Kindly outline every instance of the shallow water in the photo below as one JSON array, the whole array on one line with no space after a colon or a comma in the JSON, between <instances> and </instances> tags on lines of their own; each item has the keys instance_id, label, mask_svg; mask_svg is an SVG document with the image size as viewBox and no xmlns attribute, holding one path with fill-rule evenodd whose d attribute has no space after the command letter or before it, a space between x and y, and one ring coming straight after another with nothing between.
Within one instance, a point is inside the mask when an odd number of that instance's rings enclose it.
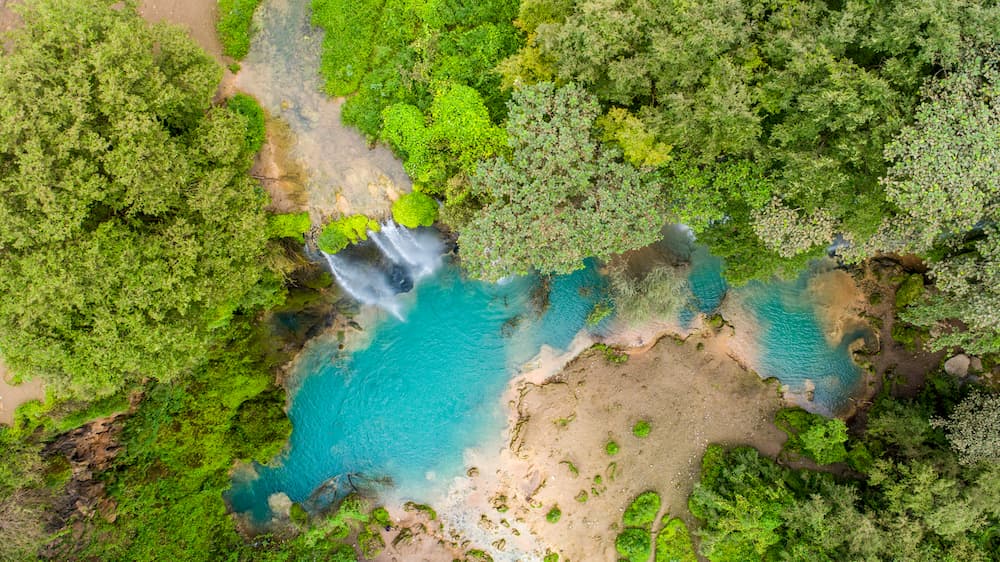
<instances>
[{"instance_id":1,"label":"shallow water","mask_svg":"<svg viewBox=\"0 0 1000 562\"><path fill-rule=\"evenodd\" d=\"M259 479L239 475L228 498L235 511L250 512L255 522L268 520L267 496L280 491L309 507L319 507L354 484L368 485L386 476L393 485L392 496L426 502L445 489L463 469L463 451L475 447L500 446L499 440L506 420L499 399L514 370L537 354L543 343L562 350L584 326L586 317L603 292L603 281L593 267L551 280L548 306L540 316L533 310L532 295L539 280L519 277L499 286L463 279L457 268L449 264L418 285L412 294L401 295L403 321L388 314L376 328L369 345L346 356L338 355L336 343L312 346L298 368L304 376L288 412L294 427L288 451L275 467L258 467ZM324 482L331 482L322 494L309 498Z\"/></svg>"},{"instance_id":2,"label":"shallow water","mask_svg":"<svg viewBox=\"0 0 1000 562\"><path fill-rule=\"evenodd\" d=\"M852 360L849 345L869 332L866 328L851 330L835 346L831 346L823 331L817 308L816 296L809 288L810 281L828 269L818 262L794 280L773 280L766 283L755 281L741 287L730 289L722 276L725 261L710 254L704 246L697 246L692 254L689 281L698 312L709 314L716 312L725 297L732 298L752 324L735 326L737 330L745 330L756 351L754 356L748 358L753 369L764 378L777 378L785 387L790 398L810 410L830 415L846 410L862 379L860 369ZM811 390L812 400L807 399Z\"/></svg>"},{"instance_id":3,"label":"shallow water","mask_svg":"<svg viewBox=\"0 0 1000 562\"><path fill-rule=\"evenodd\" d=\"M292 153L310 177L307 184L310 207L321 214L342 213L362 213L381 217L389 211L391 192L407 192L411 184L400 163L385 146L369 149L367 142L359 132L342 124L339 117L343 100L334 100L324 94L318 70L323 31L310 25L309 0L265 0L255 14L258 31L254 36L250 52L243 61L235 82L237 88L254 96L271 115L278 116L288 124L295 137Z\"/></svg>"}]
</instances>

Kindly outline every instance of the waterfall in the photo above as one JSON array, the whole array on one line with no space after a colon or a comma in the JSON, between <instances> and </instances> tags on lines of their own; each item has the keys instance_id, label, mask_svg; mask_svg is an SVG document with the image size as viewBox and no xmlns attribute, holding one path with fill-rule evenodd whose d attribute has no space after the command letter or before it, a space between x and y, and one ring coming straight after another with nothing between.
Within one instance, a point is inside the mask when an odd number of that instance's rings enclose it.
<instances>
[{"instance_id":1,"label":"waterfall","mask_svg":"<svg viewBox=\"0 0 1000 562\"><path fill-rule=\"evenodd\" d=\"M443 244L434 231L427 229L408 229L390 221L382 225L378 232L369 231L368 236L380 254L380 259L364 259L347 255L349 250L335 255L323 253L333 275L339 286L359 303L378 306L403 321L402 306L397 295L411 290L417 281L434 273L442 264Z\"/></svg>"},{"instance_id":2,"label":"waterfall","mask_svg":"<svg viewBox=\"0 0 1000 562\"><path fill-rule=\"evenodd\" d=\"M382 225L380 232L370 232L369 236L386 257L395 264L408 268L412 277L416 280L431 274L440 267L443 249L443 245L436 235L426 231L413 230L397 225L393 220Z\"/></svg>"}]
</instances>

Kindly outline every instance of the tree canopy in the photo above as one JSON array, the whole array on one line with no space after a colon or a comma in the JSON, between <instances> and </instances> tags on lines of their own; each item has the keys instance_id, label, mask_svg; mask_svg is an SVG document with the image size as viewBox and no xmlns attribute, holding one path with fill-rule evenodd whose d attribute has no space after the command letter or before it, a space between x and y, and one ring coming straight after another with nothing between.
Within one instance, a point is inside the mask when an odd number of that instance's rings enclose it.
<instances>
[{"instance_id":1,"label":"tree canopy","mask_svg":"<svg viewBox=\"0 0 1000 562\"><path fill-rule=\"evenodd\" d=\"M266 241L265 196L249 177L248 119L238 112L211 104L222 70L178 28L145 25L131 4L113 7L109 0L40 0L23 6L24 26L11 34L13 50L0 57L0 350L12 368L26 375L39 374L63 392L102 396L145 377L168 381L202 362L213 330L249 295L264 273L259 261Z\"/></svg>"},{"instance_id":2,"label":"tree canopy","mask_svg":"<svg viewBox=\"0 0 1000 562\"><path fill-rule=\"evenodd\" d=\"M507 132L510 155L483 162L472 179L472 191L489 201L461 231L459 245L464 267L476 276L493 281L511 274L525 274L534 269L543 273L567 273L582 267L585 257L604 258L657 241L664 220L658 190L648 177L621 160L620 152L602 145L592 131L600 109L594 98L573 84L557 88L548 82L516 90L510 103Z\"/></svg>"}]
</instances>

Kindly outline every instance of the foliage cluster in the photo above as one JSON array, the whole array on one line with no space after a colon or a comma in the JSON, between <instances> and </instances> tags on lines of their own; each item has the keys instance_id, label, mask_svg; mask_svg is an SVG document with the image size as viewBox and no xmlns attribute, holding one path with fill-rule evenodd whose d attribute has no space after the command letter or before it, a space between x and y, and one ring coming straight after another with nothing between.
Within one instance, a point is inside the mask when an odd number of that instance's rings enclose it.
<instances>
[{"instance_id":1,"label":"foliage cluster","mask_svg":"<svg viewBox=\"0 0 1000 562\"><path fill-rule=\"evenodd\" d=\"M392 205L392 215L395 222L407 228L416 228L420 226L432 226L438 215L438 204L432 197L415 190L398 198Z\"/></svg>"},{"instance_id":2,"label":"foliage cluster","mask_svg":"<svg viewBox=\"0 0 1000 562\"><path fill-rule=\"evenodd\" d=\"M784 451L806 456L821 465L844 461L848 455L845 445L848 439L846 423L836 418L827 418L796 407L780 409L775 416L775 424L787 434L788 438L784 446Z\"/></svg>"},{"instance_id":3,"label":"foliage cluster","mask_svg":"<svg viewBox=\"0 0 1000 562\"><path fill-rule=\"evenodd\" d=\"M658 562L695 562L696 558L690 535L684 523L679 519L664 518L664 523L658 531L652 527L661 508L661 499L658 493L648 490L636 497L623 513L624 530L616 537L615 546L619 555L628 562L644 562L649 559L651 553L655 550L654 560Z\"/></svg>"},{"instance_id":4,"label":"foliage cluster","mask_svg":"<svg viewBox=\"0 0 1000 562\"><path fill-rule=\"evenodd\" d=\"M996 463L959 464L960 457L951 449L943 431L934 427L930 420L947 415L962 398L953 381L935 377L916 400L881 397L871 411L867 433L851 444L851 449L869 451L870 461L857 479L783 467L745 446L727 450L714 444L708 448L703 460L700 480L688 501L692 513L703 522L701 552L710 560L778 559L841 560L991 560L1000 552L1000 539L995 531L1000 520L1000 470Z\"/></svg>"},{"instance_id":5,"label":"foliage cluster","mask_svg":"<svg viewBox=\"0 0 1000 562\"><path fill-rule=\"evenodd\" d=\"M968 46L990 44L1000 28L1000 7L987 0L940 8L935 1L862 3L782 2L767 0L726 0L658 5L632 0L611 4L601 1L524 0L518 20L528 37L521 51L499 65L506 84L522 86L549 81L578 83L608 108L600 121L605 139L620 146L631 164L658 169L666 185L671 214L694 228L715 253L730 260L729 278L736 283L774 273L795 273L806 257L818 255L836 232L861 243L876 233L884 216L907 211L913 201L892 201L892 188L879 180L888 170L883 152L900 134L921 97L921 83L940 70L953 71L962 61ZM950 147L962 147L961 142L995 142L993 116L978 110L995 101L983 97L977 107L966 103L941 112L940 120L976 113L981 117L959 124L978 133L967 137L951 136ZM955 167L933 154L911 160L923 174L962 176ZM951 208L982 209L982 198L966 200ZM986 172L996 159L983 158L975 172Z\"/></svg>"},{"instance_id":6,"label":"foliage cluster","mask_svg":"<svg viewBox=\"0 0 1000 562\"><path fill-rule=\"evenodd\" d=\"M952 71L926 84L923 101L916 109L916 117L884 151L890 165L883 182L888 198L900 211L885 219L875 237L866 244L865 251L883 250L921 253L929 257L930 271L936 290L923 296L913 295L914 303L900 314L904 321L940 333L931 340L933 348L960 346L973 353L992 353L1000 351L1000 235L996 226L1000 218L1000 101L1000 51L995 47L970 50ZM904 281L904 296L909 298Z\"/></svg>"},{"instance_id":7,"label":"foliage cluster","mask_svg":"<svg viewBox=\"0 0 1000 562\"><path fill-rule=\"evenodd\" d=\"M217 33L225 55L240 60L248 54L250 47L250 42L253 32L253 15L262 0L218 0L219 18L216 24Z\"/></svg>"},{"instance_id":8,"label":"foliage cluster","mask_svg":"<svg viewBox=\"0 0 1000 562\"><path fill-rule=\"evenodd\" d=\"M364 215L356 214L342 217L325 225L317 239L317 245L320 250L329 254L334 254L350 245L367 239L369 230L376 232L380 229L379 223Z\"/></svg>"}]
</instances>

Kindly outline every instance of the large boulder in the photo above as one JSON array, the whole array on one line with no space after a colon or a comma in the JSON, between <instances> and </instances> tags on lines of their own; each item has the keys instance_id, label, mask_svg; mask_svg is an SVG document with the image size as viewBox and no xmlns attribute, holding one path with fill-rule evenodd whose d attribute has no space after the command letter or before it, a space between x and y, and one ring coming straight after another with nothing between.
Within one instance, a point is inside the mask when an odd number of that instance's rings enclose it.
<instances>
[{"instance_id":1,"label":"large boulder","mask_svg":"<svg viewBox=\"0 0 1000 562\"><path fill-rule=\"evenodd\" d=\"M952 357L944 363L944 369L947 374L958 377L963 377L967 376L971 362L970 357L964 354L959 354Z\"/></svg>"}]
</instances>

